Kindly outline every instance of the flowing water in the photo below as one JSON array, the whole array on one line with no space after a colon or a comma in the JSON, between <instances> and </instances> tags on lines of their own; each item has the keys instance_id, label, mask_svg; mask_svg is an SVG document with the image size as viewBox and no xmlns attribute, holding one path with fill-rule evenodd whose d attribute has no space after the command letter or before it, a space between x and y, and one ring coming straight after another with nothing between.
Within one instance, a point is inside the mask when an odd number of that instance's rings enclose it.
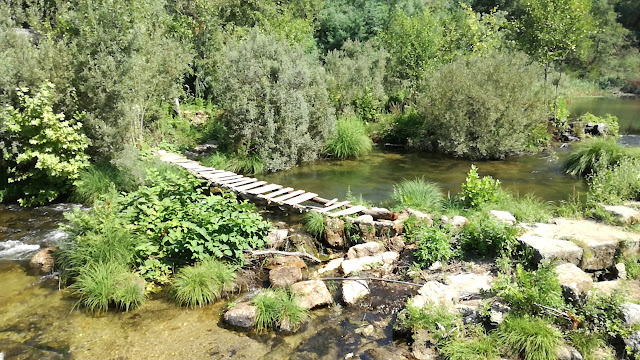
<instances>
[{"instance_id":1,"label":"flowing water","mask_svg":"<svg viewBox=\"0 0 640 360\"><path fill-rule=\"evenodd\" d=\"M0 359L183 359L260 359L342 359L352 352L356 358L370 358L370 353L382 347L402 345L394 342L391 329L394 309L389 307L394 299L402 299L415 290L372 284L372 294L363 307L345 309L340 306L314 311L311 321L294 335L261 334L247 333L226 328L221 322L221 316L226 306L226 301L194 310L177 308L161 294L150 300L141 308L125 313L113 312L94 316L82 310L73 310L76 300L67 290L59 291L56 282L40 275L29 267L28 260L39 248L59 243L66 236L58 230L58 224L64 221L63 214L74 205L60 204L32 209L23 209L16 206L0 206ZM404 179L419 177L438 183L446 192L456 193L472 162L433 155L378 150L359 161L340 161L318 162L285 172L265 176L266 180L316 192L325 197L344 198L346 188L372 202L384 202L392 192L393 184ZM504 161L476 162L482 174L489 174L501 180L503 185L523 194L531 191L545 200L563 200L575 191L585 191L585 185L581 180L562 174L557 160L567 153L562 149L553 154L509 158ZM622 133L640 135L640 99L575 99L570 105L572 112L588 111L600 115L609 112L620 117ZM625 136L621 141L640 147L639 136Z\"/></svg>"}]
</instances>

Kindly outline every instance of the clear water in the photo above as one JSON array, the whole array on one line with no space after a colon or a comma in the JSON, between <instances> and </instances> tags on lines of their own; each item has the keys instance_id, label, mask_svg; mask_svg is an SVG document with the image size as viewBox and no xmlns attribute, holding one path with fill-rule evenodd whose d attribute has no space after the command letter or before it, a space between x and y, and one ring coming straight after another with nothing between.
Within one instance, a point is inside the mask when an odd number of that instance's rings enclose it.
<instances>
[{"instance_id":1,"label":"clear water","mask_svg":"<svg viewBox=\"0 0 640 360\"><path fill-rule=\"evenodd\" d=\"M640 97L634 97L606 98L596 97L582 97L569 100L568 108L573 115L578 116L588 112L598 116L602 116L609 114L617 116L619 121L621 134L634 135L640 135Z\"/></svg>"}]
</instances>

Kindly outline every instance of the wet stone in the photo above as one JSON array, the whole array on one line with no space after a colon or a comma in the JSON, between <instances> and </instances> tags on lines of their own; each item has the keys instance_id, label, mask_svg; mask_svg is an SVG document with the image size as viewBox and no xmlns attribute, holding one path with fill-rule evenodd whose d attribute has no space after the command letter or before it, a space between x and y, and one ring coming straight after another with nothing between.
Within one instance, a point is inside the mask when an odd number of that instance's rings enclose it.
<instances>
[{"instance_id":1,"label":"wet stone","mask_svg":"<svg viewBox=\"0 0 640 360\"><path fill-rule=\"evenodd\" d=\"M225 322L231 325L244 328L252 328L255 324L257 313L257 308L254 306L247 303L240 303L235 306L227 311L224 316Z\"/></svg>"},{"instance_id":2,"label":"wet stone","mask_svg":"<svg viewBox=\"0 0 640 360\"><path fill-rule=\"evenodd\" d=\"M48 247L39 251L31 258L30 262L30 266L34 268L39 268L42 273L50 273L53 269L54 264L53 253L58 249L55 247Z\"/></svg>"},{"instance_id":3,"label":"wet stone","mask_svg":"<svg viewBox=\"0 0 640 360\"><path fill-rule=\"evenodd\" d=\"M342 281L342 292L343 300L346 304L350 305L354 305L358 300L370 294L370 290L367 281L363 280L352 280L348 281Z\"/></svg>"},{"instance_id":4,"label":"wet stone","mask_svg":"<svg viewBox=\"0 0 640 360\"><path fill-rule=\"evenodd\" d=\"M333 304L333 299L326 286L322 280L309 280L296 283L291 286L291 291L299 296L299 302L300 306L306 309L311 309L320 306Z\"/></svg>"}]
</instances>

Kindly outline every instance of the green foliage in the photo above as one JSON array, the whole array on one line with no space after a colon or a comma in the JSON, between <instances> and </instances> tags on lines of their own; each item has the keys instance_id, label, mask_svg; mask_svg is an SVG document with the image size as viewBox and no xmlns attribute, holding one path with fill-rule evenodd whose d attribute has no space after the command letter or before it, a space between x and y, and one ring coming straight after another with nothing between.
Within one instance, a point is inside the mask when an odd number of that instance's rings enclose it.
<instances>
[{"instance_id":1,"label":"green foliage","mask_svg":"<svg viewBox=\"0 0 640 360\"><path fill-rule=\"evenodd\" d=\"M598 334L583 330L574 330L569 335L571 343L583 356L584 360L596 360L597 358L595 354L597 350L605 347L606 345L604 341Z\"/></svg>"},{"instance_id":2,"label":"green foliage","mask_svg":"<svg viewBox=\"0 0 640 360\"><path fill-rule=\"evenodd\" d=\"M578 120L584 124L591 123L597 124L604 123L607 127L607 132L612 136L616 138L619 136L619 127L618 118L609 114L603 117L599 117L587 112L581 116Z\"/></svg>"},{"instance_id":3,"label":"green foliage","mask_svg":"<svg viewBox=\"0 0 640 360\"><path fill-rule=\"evenodd\" d=\"M541 222L545 223L549 221L553 214L553 207L548 201L547 203L533 194L529 193L523 196L510 194L502 197L498 204L500 209L510 213L520 222L529 222L527 223Z\"/></svg>"},{"instance_id":4,"label":"green foliage","mask_svg":"<svg viewBox=\"0 0 640 360\"><path fill-rule=\"evenodd\" d=\"M459 235L463 250L467 252L474 251L483 256L497 257L498 256L514 256L518 246L517 237L520 232L518 228L500 221L485 213L482 214L472 218L469 224L462 229Z\"/></svg>"},{"instance_id":5,"label":"green foliage","mask_svg":"<svg viewBox=\"0 0 640 360\"><path fill-rule=\"evenodd\" d=\"M523 314L537 314L540 310L535 304L551 307L557 309L561 309L565 308L561 286L558 281L552 265L548 263L545 264L541 264L537 270L529 271L525 270L521 264L517 264L513 273L509 275L502 273L499 276L494 288L498 295L504 299L511 306L513 311Z\"/></svg>"},{"instance_id":6,"label":"green foliage","mask_svg":"<svg viewBox=\"0 0 640 360\"><path fill-rule=\"evenodd\" d=\"M516 355L520 355L523 360L545 360L555 358L557 348L562 338L562 333L557 329L553 327L544 319L527 316L516 316L512 315L507 317L498 330L498 337L508 351Z\"/></svg>"},{"instance_id":7,"label":"green foliage","mask_svg":"<svg viewBox=\"0 0 640 360\"><path fill-rule=\"evenodd\" d=\"M364 123L358 118L354 116L343 116L338 118L335 133L329 138L325 148L325 153L330 154L335 158L342 159L357 157L367 154L372 148L372 141L367 135Z\"/></svg>"},{"instance_id":8,"label":"green foliage","mask_svg":"<svg viewBox=\"0 0 640 360\"><path fill-rule=\"evenodd\" d=\"M459 321L456 314L452 314L446 306L441 305L439 306L429 303L420 308L413 305L409 299L406 308L406 316L401 321L401 325L409 328L415 333L421 329L425 329L429 331L433 334L436 341L440 341L447 333L455 328Z\"/></svg>"},{"instance_id":9,"label":"green foliage","mask_svg":"<svg viewBox=\"0 0 640 360\"><path fill-rule=\"evenodd\" d=\"M426 181L423 179L415 179L413 180L403 180L401 183L394 185L394 192L392 197L398 208L411 208L422 211L437 212L441 211L443 206L444 201L441 189L436 184Z\"/></svg>"},{"instance_id":10,"label":"green foliage","mask_svg":"<svg viewBox=\"0 0 640 360\"><path fill-rule=\"evenodd\" d=\"M305 319L309 316L309 312L298 304L295 294L283 289L267 289L258 294L253 300L254 305L257 307L256 326L259 331L263 331L267 329L274 328L280 325L282 321L286 321L293 329L297 329Z\"/></svg>"},{"instance_id":11,"label":"green foliage","mask_svg":"<svg viewBox=\"0 0 640 360\"><path fill-rule=\"evenodd\" d=\"M621 305L629 300L619 290L610 295L606 295L598 292L590 295L584 305L575 309L576 315L581 323L581 327L602 337L607 342L620 336L624 337L629 334L630 330L624 326Z\"/></svg>"},{"instance_id":12,"label":"green foliage","mask_svg":"<svg viewBox=\"0 0 640 360\"><path fill-rule=\"evenodd\" d=\"M490 176L485 176L481 179L477 172L478 168L472 164L471 168L464 182L461 186L461 192L458 196L459 200L466 206L472 208L476 208L487 203L495 203L501 200L502 193L500 191L500 181L494 179Z\"/></svg>"},{"instance_id":13,"label":"green foliage","mask_svg":"<svg viewBox=\"0 0 640 360\"><path fill-rule=\"evenodd\" d=\"M640 157L637 152L617 143L615 139L607 138L596 138L580 142L571 152L564 161L563 168L568 174L585 176L594 173L596 173L606 168L616 164L626 157Z\"/></svg>"},{"instance_id":14,"label":"green foliage","mask_svg":"<svg viewBox=\"0 0 640 360\"><path fill-rule=\"evenodd\" d=\"M296 47L263 34L254 29L244 41L232 41L225 47L218 77L224 122L231 136L231 146L236 153L248 156L256 156L263 160L265 170L272 171L289 168L302 162L315 159L321 151L334 125L333 110L330 105L325 85L325 75L320 65Z\"/></svg>"},{"instance_id":15,"label":"green foliage","mask_svg":"<svg viewBox=\"0 0 640 360\"><path fill-rule=\"evenodd\" d=\"M208 258L195 265L184 267L178 271L172 283L172 289L173 297L179 305L192 307L205 305L218 299L224 290L228 290L235 277L234 270L227 265L213 258Z\"/></svg>"},{"instance_id":16,"label":"green foliage","mask_svg":"<svg viewBox=\"0 0 640 360\"><path fill-rule=\"evenodd\" d=\"M383 85L388 55L382 48L377 48L373 41L363 43L356 41L347 41L340 50L330 51L325 58L325 68L327 72L327 86L330 98L339 113L346 113L351 109L363 119L368 122L376 120L386 104L387 98Z\"/></svg>"},{"instance_id":17,"label":"green foliage","mask_svg":"<svg viewBox=\"0 0 640 360\"><path fill-rule=\"evenodd\" d=\"M432 76L426 79L421 87L416 108L422 121L418 124L409 138L412 145L419 148L433 149L449 154L475 159L500 159L509 154L531 151L531 144L540 143L540 139L533 136L548 137L544 131L530 131L547 125L543 90L537 81L539 70L538 66L532 64L524 54L492 52L486 55L459 59L442 67Z\"/></svg>"},{"instance_id":18,"label":"green foliage","mask_svg":"<svg viewBox=\"0 0 640 360\"><path fill-rule=\"evenodd\" d=\"M626 158L619 160L617 164L600 170L589 179L590 186L587 196L587 201L592 204L604 203L605 204L615 204L630 200L640 200L640 157L632 159Z\"/></svg>"},{"instance_id":19,"label":"green foliage","mask_svg":"<svg viewBox=\"0 0 640 360\"><path fill-rule=\"evenodd\" d=\"M86 169L80 172L78 179L75 183L74 191L72 195L73 201L89 204L93 203L100 198L117 196L119 191L131 190L132 186L123 171L114 165L108 162L103 161L98 163L93 164Z\"/></svg>"},{"instance_id":20,"label":"green foliage","mask_svg":"<svg viewBox=\"0 0 640 360\"><path fill-rule=\"evenodd\" d=\"M452 360L497 360L501 359L499 349L495 337L486 335L483 333L475 337L461 337L448 342L438 350L440 354L442 354L445 359Z\"/></svg>"},{"instance_id":21,"label":"green foliage","mask_svg":"<svg viewBox=\"0 0 640 360\"><path fill-rule=\"evenodd\" d=\"M127 270L123 265L112 262L96 262L88 265L81 270L75 282L71 287L76 295L80 298L78 302L83 305L89 310L93 312L107 311L109 307L114 305L124 311L140 306L144 302L145 296L145 282L136 275Z\"/></svg>"},{"instance_id":22,"label":"green foliage","mask_svg":"<svg viewBox=\"0 0 640 360\"><path fill-rule=\"evenodd\" d=\"M34 95L28 96L28 88L17 91L20 105L17 109L9 105L2 109L0 115L0 151L2 155L0 162L0 171L7 175L7 184L0 184L6 191L0 193L0 201L17 200L23 206L41 205L54 200L69 191L74 181L78 179L80 171L89 166L88 157L84 152L89 144L88 139L81 132L81 116L77 115L68 121L63 114L54 114L51 102L51 93L55 87L50 83L45 83Z\"/></svg>"},{"instance_id":23,"label":"green foliage","mask_svg":"<svg viewBox=\"0 0 640 360\"><path fill-rule=\"evenodd\" d=\"M451 241L453 236L449 228L445 227L432 226L432 227L421 226L411 231L406 235L408 240L416 243L417 248L414 254L418 263L421 268L427 268L436 261L440 261L446 263L458 254L452 247Z\"/></svg>"},{"instance_id":24,"label":"green foliage","mask_svg":"<svg viewBox=\"0 0 640 360\"><path fill-rule=\"evenodd\" d=\"M310 234L318 239L322 238L326 229L325 219L324 215L321 214L315 211L308 211L304 217L304 226L306 231Z\"/></svg>"},{"instance_id":25,"label":"green foliage","mask_svg":"<svg viewBox=\"0 0 640 360\"><path fill-rule=\"evenodd\" d=\"M265 172L264 162L256 155L228 154L217 152L201 160L205 166L212 167L216 169L222 169L236 173L253 174L259 174Z\"/></svg>"}]
</instances>

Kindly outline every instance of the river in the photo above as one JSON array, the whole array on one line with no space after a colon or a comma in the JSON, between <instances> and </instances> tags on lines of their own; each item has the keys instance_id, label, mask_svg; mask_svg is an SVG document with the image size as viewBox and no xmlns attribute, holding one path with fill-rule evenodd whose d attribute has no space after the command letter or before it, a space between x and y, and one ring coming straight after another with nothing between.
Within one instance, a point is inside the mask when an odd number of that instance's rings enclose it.
<instances>
[{"instance_id":1,"label":"river","mask_svg":"<svg viewBox=\"0 0 640 360\"><path fill-rule=\"evenodd\" d=\"M171 358L200 359L223 359L232 357L239 359L331 359L344 358L350 353L365 354L377 348L393 345L394 341L391 331L392 311L384 301L394 297L404 298L406 291L373 285L371 299L362 308L348 309L336 306L314 312L312 320L296 334L288 336L246 333L225 328L220 319L228 301L197 309L180 309L160 294L151 299L141 308L125 313L90 314L80 309L73 310L76 300L68 290L59 291L55 282L29 269L28 260L40 247L58 243L66 236L56 228L64 221L63 213L75 205L59 204L32 209L22 209L16 206L0 206L0 327L0 359L164 359ZM321 161L288 171L265 176L265 180L317 192L325 197L344 197L346 188L372 202L384 202L393 190L393 184L404 179L419 177L438 183L445 193L456 193L472 162L428 154L404 153L379 149L359 161ZM553 154L513 157L503 161L476 162L482 174L489 174L501 180L504 186L520 193L533 192L538 196L549 201L565 199L575 191L584 191L585 185L582 180L562 174L557 159L565 155L564 149ZM575 112L589 111L600 115L609 112L620 117L621 132L627 135L621 141L639 146L640 123L640 99L612 99L586 98L572 101L569 108ZM370 324L373 332L360 332Z\"/></svg>"}]
</instances>

